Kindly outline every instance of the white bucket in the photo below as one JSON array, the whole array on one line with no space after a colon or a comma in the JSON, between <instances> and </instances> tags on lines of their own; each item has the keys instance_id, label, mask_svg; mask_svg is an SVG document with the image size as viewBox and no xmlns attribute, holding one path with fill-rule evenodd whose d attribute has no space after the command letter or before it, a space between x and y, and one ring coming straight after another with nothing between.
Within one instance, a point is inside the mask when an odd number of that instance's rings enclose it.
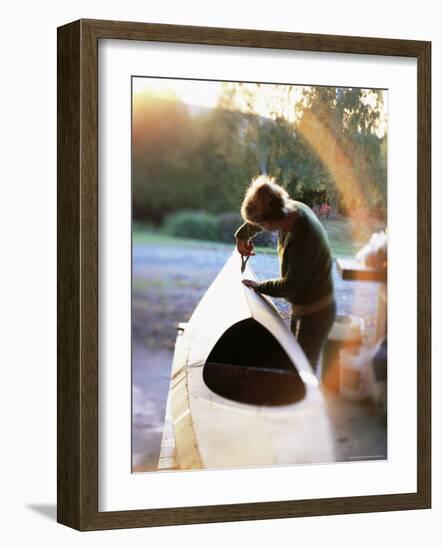
<instances>
[{"instance_id":1,"label":"white bucket","mask_svg":"<svg viewBox=\"0 0 442 550\"><path fill-rule=\"evenodd\" d=\"M361 318L354 315L338 315L328 336L328 339L335 341L350 342L354 342L359 343L361 339Z\"/></svg>"},{"instance_id":2,"label":"white bucket","mask_svg":"<svg viewBox=\"0 0 442 550\"><path fill-rule=\"evenodd\" d=\"M339 364L340 394L347 399L357 401L366 399L370 397L374 379L371 358L372 360L372 349L362 345L360 348L353 350L341 349L339 356Z\"/></svg>"},{"instance_id":3,"label":"white bucket","mask_svg":"<svg viewBox=\"0 0 442 550\"><path fill-rule=\"evenodd\" d=\"M321 376L322 384L327 390L339 393L340 378L339 371L339 354L342 349L353 349L357 348L362 344L361 327L361 318L353 315L338 315L330 332L326 343L325 343L322 355Z\"/></svg>"}]
</instances>

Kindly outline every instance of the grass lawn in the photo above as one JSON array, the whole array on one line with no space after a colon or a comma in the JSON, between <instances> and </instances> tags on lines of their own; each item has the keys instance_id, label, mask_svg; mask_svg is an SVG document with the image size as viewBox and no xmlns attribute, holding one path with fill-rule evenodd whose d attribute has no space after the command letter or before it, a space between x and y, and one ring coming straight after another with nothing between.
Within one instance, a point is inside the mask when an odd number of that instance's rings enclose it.
<instances>
[{"instance_id":1,"label":"grass lawn","mask_svg":"<svg viewBox=\"0 0 442 550\"><path fill-rule=\"evenodd\" d=\"M133 244L160 245L182 246L213 249L232 249L235 243L232 239L232 244L218 242L193 239L177 237L169 235L149 227L134 225L133 232ZM261 253L272 254L276 254L276 250L270 248L260 247L256 247L254 251Z\"/></svg>"},{"instance_id":2,"label":"grass lawn","mask_svg":"<svg viewBox=\"0 0 442 550\"><path fill-rule=\"evenodd\" d=\"M327 231L333 256L337 257L350 256L354 256L361 247L369 241L371 234L384 228L383 224L373 221L369 224L364 226L353 222L348 218L342 218L338 219L324 219L322 222ZM138 244L182 246L214 249L231 249L233 244L199 240L183 238L168 235L158 230L151 227L134 224L133 235L133 243ZM256 247L256 252L270 254L276 254L276 250L270 248L260 247Z\"/></svg>"},{"instance_id":3,"label":"grass lawn","mask_svg":"<svg viewBox=\"0 0 442 550\"><path fill-rule=\"evenodd\" d=\"M340 218L338 219L327 219L321 220L327 232L329 239L333 255L336 257L353 256L369 241L372 234L385 228L385 224L373 220L367 224L363 225L353 221L349 218Z\"/></svg>"}]
</instances>

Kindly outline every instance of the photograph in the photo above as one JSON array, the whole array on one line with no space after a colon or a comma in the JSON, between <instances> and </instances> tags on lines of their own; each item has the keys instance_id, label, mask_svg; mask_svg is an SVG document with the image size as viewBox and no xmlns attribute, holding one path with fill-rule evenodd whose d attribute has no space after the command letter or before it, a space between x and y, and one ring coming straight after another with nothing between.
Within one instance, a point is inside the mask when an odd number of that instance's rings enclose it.
<instances>
[{"instance_id":1,"label":"photograph","mask_svg":"<svg viewBox=\"0 0 442 550\"><path fill-rule=\"evenodd\" d=\"M133 474L164 472L378 461L388 461L387 334L388 204L388 89L326 86L307 82L280 83L156 77L147 74L131 76L131 183L132 233L131 322L132 416L131 461Z\"/></svg>"},{"instance_id":2,"label":"photograph","mask_svg":"<svg viewBox=\"0 0 442 550\"><path fill-rule=\"evenodd\" d=\"M268 550L277 544L347 550L433 550L442 526L442 402L436 391L442 384L442 347L441 254L442 216L436 215L442 192L442 118L438 100L442 90L442 36L436 1L401 5L375 0L362 7L344 0L307 2L161 2L50 1L4 3L3 110L3 251L2 434L2 484L5 549L132 550L169 547L173 550Z\"/></svg>"},{"instance_id":3,"label":"photograph","mask_svg":"<svg viewBox=\"0 0 442 550\"><path fill-rule=\"evenodd\" d=\"M414 510L431 506L431 42L411 39L89 19L79 19L57 28L57 260L57 521L80 531Z\"/></svg>"}]
</instances>

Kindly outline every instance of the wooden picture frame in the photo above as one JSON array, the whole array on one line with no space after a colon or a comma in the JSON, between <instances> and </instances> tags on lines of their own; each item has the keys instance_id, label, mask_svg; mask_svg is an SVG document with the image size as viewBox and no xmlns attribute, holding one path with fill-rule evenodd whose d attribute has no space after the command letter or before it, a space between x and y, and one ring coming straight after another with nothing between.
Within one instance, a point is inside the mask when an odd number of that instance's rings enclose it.
<instances>
[{"instance_id":1,"label":"wooden picture frame","mask_svg":"<svg viewBox=\"0 0 442 550\"><path fill-rule=\"evenodd\" d=\"M430 214L431 196L431 43L423 41L308 34L269 31L94 20L79 20L58 28L58 215L57 219L58 239L58 456L57 460L58 490L58 522L79 530L90 530L233 521L427 508L431 507L431 374L430 366L431 324ZM100 39L151 41L244 47L409 57L416 58L418 75L418 130L417 159L418 194L416 198L418 220L417 251L418 285L417 353L418 365L417 388L417 493L412 493L268 502L253 502L241 504L98 512L98 184L98 43Z\"/></svg>"}]
</instances>

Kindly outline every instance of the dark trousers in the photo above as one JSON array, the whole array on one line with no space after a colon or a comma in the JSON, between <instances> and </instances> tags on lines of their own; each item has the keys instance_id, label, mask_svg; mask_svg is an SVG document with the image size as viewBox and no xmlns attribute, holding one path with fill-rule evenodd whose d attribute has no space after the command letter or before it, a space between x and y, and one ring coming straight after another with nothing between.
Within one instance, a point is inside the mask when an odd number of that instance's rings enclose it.
<instances>
[{"instance_id":1,"label":"dark trousers","mask_svg":"<svg viewBox=\"0 0 442 550\"><path fill-rule=\"evenodd\" d=\"M324 344L336 318L336 302L334 301L330 305L317 312L307 315L297 316L292 313L290 324L291 330L297 339L315 373L318 373L318 361Z\"/></svg>"}]
</instances>

